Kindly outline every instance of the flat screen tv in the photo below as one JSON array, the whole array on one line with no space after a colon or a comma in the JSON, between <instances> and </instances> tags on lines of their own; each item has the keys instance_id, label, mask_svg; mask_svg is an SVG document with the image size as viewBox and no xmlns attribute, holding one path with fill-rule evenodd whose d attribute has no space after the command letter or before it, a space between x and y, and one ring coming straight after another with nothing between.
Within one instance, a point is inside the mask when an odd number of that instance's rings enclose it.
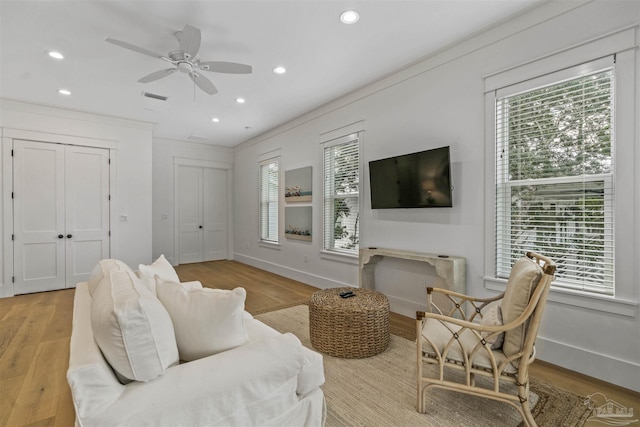
<instances>
[{"instance_id":1,"label":"flat screen tv","mask_svg":"<svg viewBox=\"0 0 640 427\"><path fill-rule=\"evenodd\" d=\"M452 190L450 174L450 153L449 146L438 148L369 162L370 188L372 209L417 208L452 207Z\"/></svg>"}]
</instances>

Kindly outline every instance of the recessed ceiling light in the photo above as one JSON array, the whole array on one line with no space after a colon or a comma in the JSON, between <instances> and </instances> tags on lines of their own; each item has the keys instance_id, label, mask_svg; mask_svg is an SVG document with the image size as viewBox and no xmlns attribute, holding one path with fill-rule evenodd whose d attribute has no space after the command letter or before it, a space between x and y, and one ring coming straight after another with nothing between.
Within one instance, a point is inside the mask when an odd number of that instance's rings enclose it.
<instances>
[{"instance_id":1,"label":"recessed ceiling light","mask_svg":"<svg viewBox=\"0 0 640 427\"><path fill-rule=\"evenodd\" d=\"M221 120L220 119L216 117L214 117L213 119L212 117L212 122L217 123Z\"/></svg>"},{"instance_id":2,"label":"recessed ceiling light","mask_svg":"<svg viewBox=\"0 0 640 427\"><path fill-rule=\"evenodd\" d=\"M245 99L241 97L237 97L239 98L236 98L236 102L241 104L245 103Z\"/></svg>"},{"instance_id":3,"label":"recessed ceiling light","mask_svg":"<svg viewBox=\"0 0 640 427\"><path fill-rule=\"evenodd\" d=\"M277 74L282 74L286 73L286 68L282 66L275 66L277 67L273 68L273 72Z\"/></svg>"},{"instance_id":4,"label":"recessed ceiling light","mask_svg":"<svg viewBox=\"0 0 640 427\"><path fill-rule=\"evenodd\" d=\"M60 59L64 59L64 55L61 53L57 51L48 51L47 54L52 58L62 60Z\"/></svg>"},{"instance_id":5,"label":"recessed ceiling light","mask_svg":"<svg viewBox=\"0 0 640 427\"><path fill-rule=\"evenodd\" d=\"M65 89L59 89L58 92L60 94L67 96L71 95L71 92L69 90Z\"/></svg>"},{"instance_id":6,"label":"recessed ceiling light","mask_svg":"<svg viewBox=\"0 0 640 427\"><path fill-rule=\"evenodd\" d=\"M359 19L359 14L357 11L353 10L348 10L343 12L340 16L340 21L345 24L351 24L356 23Z\"/></svg>"}]
</instances>

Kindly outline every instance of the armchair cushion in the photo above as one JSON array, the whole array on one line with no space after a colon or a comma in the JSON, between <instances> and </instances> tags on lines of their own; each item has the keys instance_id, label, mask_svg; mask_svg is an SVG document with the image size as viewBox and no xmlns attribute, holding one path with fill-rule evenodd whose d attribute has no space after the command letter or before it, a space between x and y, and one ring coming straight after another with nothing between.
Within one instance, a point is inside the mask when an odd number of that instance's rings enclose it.
<instances>
[{"instance_id":1,"label":"armchair cushion","mask_svg":"<svg viewBox=\"0 0 640 427\"><path fill-rule=\"evenodd\" d=\"M542 268L533 260L527 257L522 257L513 265L501 305L502 317L505 324L509 323L515 320L525 311L531 297L543 274ZM521 351L524 343L528 321L515 328L505 332L503 351L508 357Z\"/></svg>"},{"instance_id":2,"label":"armchair cushion","mask_svg":"<svg viewBox=\"0 0 640 427\"><path fill-rule=\"evenodd\" d=\"M178 283L164 280L156 275L156 286L158 298L166 308L173 322L180 359L184 361L191 361L222 352L242 345L248 342L248 338L244 323L244 305L246 297L246 290L240 287L233 290L227 290L204 288L195 288L187 289Z\"/></svg>"},{"instance_id":3,"label":"armchair cushion","mask_svg":"<svg viewBox=\"0 0 640 427\"><path fill-rule=\"evenodd\" d=\"M178 363L178 353L172 321L165 308L144 284L132 272L112 271L95 289L91 303L91 323L96 341L105 358L114 370L121 382L138 381L150 381L163 374L168 367Z\"/></svg>"},{"instance_id":4,"label":"armchair cushion","mask_svg":"<svg viewBox=\"0 0 640 427\"><path fill-rule=\"evenodd\" d=\"M428 355L434 357L439 353L447 360L461 363L465 362L465 354L469 356L476 346L480 345L480 347L472 357L470 361L473 367L492 370L492 358L494 359L497 367L507 358L501 350L491 350L481 344L481 340L476 333L469 329L465 329L461 332L462 327L449 322L428 318L422 330L423 342L423 351ZM511 374L517 371L511 363L507 363L504 368L503 372ZM454 332L459 334L458 339L454 339L447 351L444 355L445 348L452 340Z\"/></svg>"},{"instance_id":5,"label":"armchair cushion","mask_svg":"<svg viewBox=\"0 0 640 427\"><path fill-rule=\"evenodd\" d=\"M494 301L485 307L483 311L483 317L480 323L481 325L492 326L501 326L504 324L501 310L500 301ZM492 349L499 349L503 346L504 338L504 331L498 334L494 334L489 332L482 332L481 336L490 344Z\"/></svg>"}]
</instances>

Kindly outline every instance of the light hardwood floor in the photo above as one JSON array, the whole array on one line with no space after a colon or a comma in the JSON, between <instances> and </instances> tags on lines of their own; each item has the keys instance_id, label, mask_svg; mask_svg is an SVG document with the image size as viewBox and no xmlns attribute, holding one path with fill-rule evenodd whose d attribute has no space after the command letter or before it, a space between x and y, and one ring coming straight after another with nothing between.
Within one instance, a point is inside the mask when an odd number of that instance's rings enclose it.
<instances>
[{"instance_id":1,"label":"light hardwood floor","mask_svg":"<svg viewBox=\"0 0 640 427\"><path fill-rule=\"evenodd\" d=\"M73 427L75 415L70 393L65 377L68 364L74 289L69 289L0 299L0 426L56 426ZM240 286L247 290L246 309L253 315L295 305L306 303L316 288L233 261L217 261L197 264L182 265L176 268L182 281L199 280L207 287L230 289ZM626 407L633 407L635 413L640 412L640 394L542 362L536 362L531 372L533 376L584 397L597 391ZM410 338L414 337L415 322L412 318L391 314L391 328L393 333Z\"/></svg>"}]
</instances>

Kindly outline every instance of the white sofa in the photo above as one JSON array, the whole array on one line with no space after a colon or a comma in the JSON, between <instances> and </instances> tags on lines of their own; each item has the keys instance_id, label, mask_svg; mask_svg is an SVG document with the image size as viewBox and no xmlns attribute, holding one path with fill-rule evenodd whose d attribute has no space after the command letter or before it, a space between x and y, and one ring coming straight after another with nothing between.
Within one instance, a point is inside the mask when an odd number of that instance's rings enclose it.
<instances>
[{"instance_id":1,"label":"white sofa","mask_svg":"<svg viewBox=\"0 0 640 427\"><path fill-rule=\"evenodd\" d=\"M88 282L77 284L75 293L69 367L67 376L76 409L76 426L320 426L324 425L325 411L324 395L320 387L325 381L321 355L301 345L300 341L292 334L282 334L243 312L248 343L232 349L199 359L167 367L163 374L148 381L134 381L124 384L119 381L94 338L91 315L92 299Z\"/></svg>"}]
</instances>

